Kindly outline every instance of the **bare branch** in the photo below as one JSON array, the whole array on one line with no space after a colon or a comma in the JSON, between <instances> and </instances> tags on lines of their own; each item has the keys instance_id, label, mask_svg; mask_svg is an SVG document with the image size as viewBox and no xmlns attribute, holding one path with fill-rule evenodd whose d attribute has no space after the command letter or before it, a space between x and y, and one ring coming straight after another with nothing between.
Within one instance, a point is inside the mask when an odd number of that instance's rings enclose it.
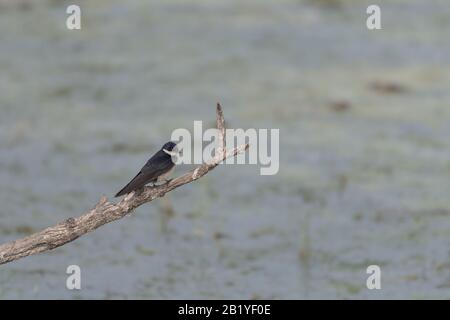
<instances>
[{"instance_id":1,"label":"bare branch","mask_svg":"<svg viewBox=\"0 0 450 320\"><path fill-rule=\"evenodd\" d=\"M221 103L217 103L216 111L217 115L216 125L218 130L218 145L216 149L216 152L215 157L218 158L222 157L225 151L225 144L226 146L225 137L225 123L222 108L220 104Z\"/></svg>"},{"instance_id":2,"label":"bare branch","mask_svg":"<svg viewBox=\"0 0 450 320\"><path fill-rule=\"evenodd\" d=\"M217 104L217 128L219 132L218 151L212 161L204 164L162 185L154 187L145 187L138 191L130 193L117 203L109 202L107 198L103 196L94 208L76 218L69 218L55 226L49 227L41 231L20 239L0 245L0 264L4 264L27 256L47 251L59 247L76 239L81 236L94 230L110 222L120 219L133 212L134 209L157 198L162 197L167 193L183 185L196 180L202 177L228 157L232 157L248 149L248 144L240 146L232 150L225 151L225 130L223 113L220 104Z\"/></svg>"}]
</instances>

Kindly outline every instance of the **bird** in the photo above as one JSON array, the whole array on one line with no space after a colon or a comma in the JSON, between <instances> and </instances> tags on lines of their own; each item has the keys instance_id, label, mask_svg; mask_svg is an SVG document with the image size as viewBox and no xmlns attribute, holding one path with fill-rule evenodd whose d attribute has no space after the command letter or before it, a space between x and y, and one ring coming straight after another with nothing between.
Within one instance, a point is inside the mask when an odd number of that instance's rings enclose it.
<instances>
[{"instance_id":1,"label":"bird","mask_svg":"<svg viewBox=\"0 0 450 320\"><path fill-rule=\"evenodd\" d=\"M133 179L114 196L117 197L127 194L142 188L149 183L153 183L153 186L156 182L160 182L164 180L169 181L165 179L174 170L175 164L172 160L172 156L178 154L174 151L171 151L176 147L176 143L169 141L163 145L161 149L152 156Z\"/></svg>"}]
</instances>

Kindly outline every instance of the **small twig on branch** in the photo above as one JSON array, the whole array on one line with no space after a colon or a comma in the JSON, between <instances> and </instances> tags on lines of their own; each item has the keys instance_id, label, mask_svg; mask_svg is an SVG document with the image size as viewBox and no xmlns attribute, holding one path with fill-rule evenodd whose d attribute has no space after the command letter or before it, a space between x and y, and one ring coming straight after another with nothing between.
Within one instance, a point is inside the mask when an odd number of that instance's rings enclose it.
<instances>
[{"instance_id":1,"label":"small twig on branch","mask_svg":"<svg viewBox=\"0 0 450 320\"><path fill-rule=\"evenodd\" d=\"M226 150L224 119L221 106L217 103L217 128L219 132L218 148L213 159L207 163L205 163L181 176L176 178L165 184L154 187L144 187L142 190L130 193L117 203L109 202L107 198L103 196L94 208L78 217L74 218L69 218L64 221L21 239L0 245L0 264L4 264L27 256L47 251L59 247L76 239L85 234L94 230L107 223L120 219L133 212L134 209L157 198L162 197L167 193L183 185L198 179L206 174L227 158L236 156L237 154L245 151L249 147L248 143L231 150Z\"/></svg>"}]
</instances>

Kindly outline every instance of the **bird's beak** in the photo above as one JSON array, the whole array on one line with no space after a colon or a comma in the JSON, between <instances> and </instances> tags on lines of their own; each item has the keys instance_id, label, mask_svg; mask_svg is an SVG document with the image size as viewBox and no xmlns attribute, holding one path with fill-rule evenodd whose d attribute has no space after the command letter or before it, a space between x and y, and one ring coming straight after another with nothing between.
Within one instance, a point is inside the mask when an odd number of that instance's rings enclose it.
<instances>
[{"instance_id":1,"label":"bird's beak","mask_svg":"<svg viewBox=\"0 0 450 320\"><path fill-rule=\"evenodd\" d=\"M179 154L178 153L173 151L169 151L165 149L162 150L167 154L171 156L175 156Z\"/></svg>"}]
</instances>

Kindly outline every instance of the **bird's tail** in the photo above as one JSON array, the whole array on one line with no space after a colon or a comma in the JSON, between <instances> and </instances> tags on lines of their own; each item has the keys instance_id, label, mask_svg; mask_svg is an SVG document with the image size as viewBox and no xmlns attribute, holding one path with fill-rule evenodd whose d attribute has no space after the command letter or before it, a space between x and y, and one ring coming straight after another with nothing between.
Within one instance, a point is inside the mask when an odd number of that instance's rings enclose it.
<instances>
[{"instance_id":1,"label":"bird's tail","mask_svg":"<svg viewBox=\"0 0 450 320\"><path fill-rule=\"evenodd\" d=\"M114 197L119 197L128 193L132 191L130 190L129 192L127 189L129 185L128 183L127 185L114 195L116 196Z\"/></svg>"},{"instance_id":2,"label":"bird's tail","mask_svg":"<svg viewBox=\"0 0 450 320\"><path fill-rule=\"evenodd\" d=\"M132 180L115 195L115 197L118 197L129 193L137 189L140 186L137 186L140 179L139 180L141 173L140 171Z\"/></svg>"}]
</instances>

